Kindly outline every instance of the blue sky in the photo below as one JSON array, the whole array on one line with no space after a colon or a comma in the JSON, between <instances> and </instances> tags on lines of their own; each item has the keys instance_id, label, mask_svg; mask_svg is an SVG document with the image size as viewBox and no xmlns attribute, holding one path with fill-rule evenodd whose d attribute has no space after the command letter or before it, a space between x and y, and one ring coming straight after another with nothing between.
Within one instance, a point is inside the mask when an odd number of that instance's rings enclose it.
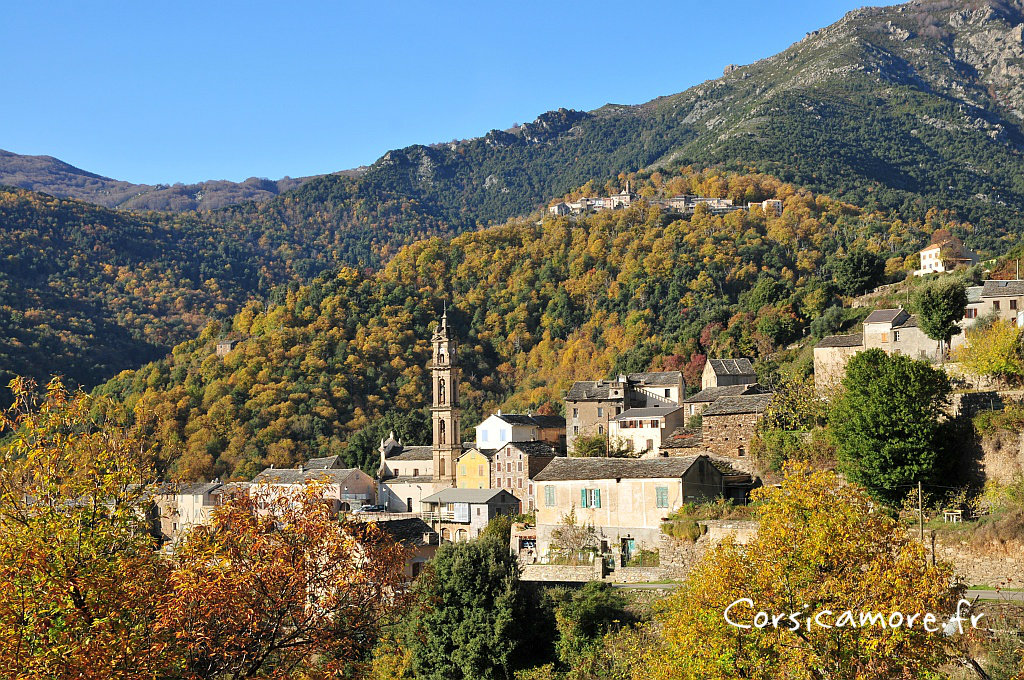
<instances>
[{"instance_id":1,"label":"blue sky","mask_svg":"<svg viewBox=\"0 0 1024 680\"><path fill-rule=\"evenodd\" d=\"M636 104L719 76L728 63L745 64L777 52L859 5L852 0L620 2L334 2L205 0L61 2L7 2L0 26L0 56L4 64L5 103L0 109L0 147L18 153L51 155L96 173L141 183L293 176L328 172L370 163L390 148L471 137L526 121L558 106L589 110L607 103Z\"/></svg>"}]
</instances>

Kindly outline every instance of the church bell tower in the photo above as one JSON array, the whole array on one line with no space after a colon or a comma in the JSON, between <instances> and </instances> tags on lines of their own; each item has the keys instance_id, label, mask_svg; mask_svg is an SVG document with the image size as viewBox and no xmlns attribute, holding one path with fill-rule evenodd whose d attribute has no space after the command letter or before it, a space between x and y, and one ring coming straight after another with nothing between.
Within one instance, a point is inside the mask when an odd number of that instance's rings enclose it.
<instances>
[{"instance_id":1,"label":"church bell tower","mask_svg":"<svg viewBox=\"0 0 1024 680\"><path fill-rule=\"evenodd\" d=\"M432 337L433 354L431 367L432 379L432 411L434 480L438 482L448 482L454 487L456 476L456 460L462 454L458 402L459 373L455 356L455 344L447 323L446 309Z\"/></svg>"}]
</instances>

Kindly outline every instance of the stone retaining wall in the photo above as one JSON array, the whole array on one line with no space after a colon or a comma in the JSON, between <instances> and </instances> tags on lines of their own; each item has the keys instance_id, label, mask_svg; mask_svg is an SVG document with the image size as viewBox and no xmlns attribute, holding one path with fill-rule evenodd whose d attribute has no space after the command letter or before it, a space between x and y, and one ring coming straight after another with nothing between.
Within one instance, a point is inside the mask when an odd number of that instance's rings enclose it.
<instances>
[{"instance_id":1,"label":"stone retaining wall","mask_svg":"<svg viewBox=\"0 0 1024 680\"><path fill-rule=\"evenodd\" d=\"M957 573L963 578L967 585L999 586L1017 588L1024 587L1024 545L1017 543L996 544L979 548L968 543L951 541L947 542L936 540L934 546L936 560L952 562Z\"/></svg>"},{"instance_id":2,"label":"stone retaining wall","mask_svg":"<svg viewBox=\"0 0 1024 680\"><path fill-rule=\"evenodd\" d=\"M571 565L536 564L525 565L522 569L521 580L528 581L542 581L560 583L576 583L602 579L604 575L603 570L603 564L601 560L595 560L593 564L575 566Z\"/></svg>"}]
</instances>

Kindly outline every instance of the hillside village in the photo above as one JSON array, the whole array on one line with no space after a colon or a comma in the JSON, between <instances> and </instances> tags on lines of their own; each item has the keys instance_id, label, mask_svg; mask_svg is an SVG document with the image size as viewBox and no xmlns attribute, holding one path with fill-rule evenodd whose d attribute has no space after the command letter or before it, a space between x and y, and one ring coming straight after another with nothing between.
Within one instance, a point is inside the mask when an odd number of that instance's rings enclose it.
<instances>
[{"instance_id":1,"label":"hillside village","mask_svg":"<svg viewBox=\"0 0 1024 680\"><path fill-rule=\"evenodd\" d=\"M263 486L294 492L313 481L321 482L332 510L388 528L414 549L405 572L413 579L441 544L476 539L497 516L516 517L510 548L524 568L524 578L559 582L611 578L635 579L629 568L674 551L664 523L681 508L720 501L743 507L763 481L750 450L776 395L759 381L750 357L728 357L707 359L698 385L687 386L680 370L632 373L574 383L564 396L564 415L494 412L474 426L475 438L461 442L458 336L443 312L431 336L431 445L406 445L393 432L379 442L376 475L342 467L338 456L313 459L294 469L267 468L251 482L164 485L155 495L161 539L171 545L191 527L208 521L214 509L233 494L250 493ZM902 307L870 311L858 333L827 336L813 347L814 387L822 400L838 390L849 359L870 348L940 364L965 344L965 332L954 335L949 346L928 337L910 312ZM1024 281L989 280L967 288L967 303L958 325L966 332L984 318L1024 326ZM597 545L588 564L574 571L559 566L565 557L555 537L570 507L593 532ZM923 273L935 275L978 260L957 248L951 259L932 259L938 250L931 244L922 251ZM744 523L709 524L713 536L749 532ZM217 357L225 357L235 346L231 340L216 344ZM1015 473L1011 470L998 478L1009 482Z\"/></svg>"}]
</instances>

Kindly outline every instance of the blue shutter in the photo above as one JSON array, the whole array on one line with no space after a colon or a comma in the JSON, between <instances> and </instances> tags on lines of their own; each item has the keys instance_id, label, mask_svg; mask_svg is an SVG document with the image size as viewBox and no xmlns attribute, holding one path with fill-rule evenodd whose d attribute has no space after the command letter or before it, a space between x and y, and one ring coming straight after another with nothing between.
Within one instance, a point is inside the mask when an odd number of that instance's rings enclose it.
<instances>
[{"instance_id":1,"label":"blue shutter","mask_svg":"<svg viewBox=\"0 0 1024 680\"><path fill-rule=\"evenodd\" d=\"M588 502L588 498L587 489L581 489L581 508L585 508L589 507Z\"/></svg>"},{"instance_id":2,"label":"blue shutter","mask_svg":"<svg viewBox=\"0 0 1024 680\"><path fill-rule=\"evenodd\" d=\"M593 492L594 500L593 507L597 508L601 508L601 502L600 489L594 489Z\"/></svg>"}]
</instances>

